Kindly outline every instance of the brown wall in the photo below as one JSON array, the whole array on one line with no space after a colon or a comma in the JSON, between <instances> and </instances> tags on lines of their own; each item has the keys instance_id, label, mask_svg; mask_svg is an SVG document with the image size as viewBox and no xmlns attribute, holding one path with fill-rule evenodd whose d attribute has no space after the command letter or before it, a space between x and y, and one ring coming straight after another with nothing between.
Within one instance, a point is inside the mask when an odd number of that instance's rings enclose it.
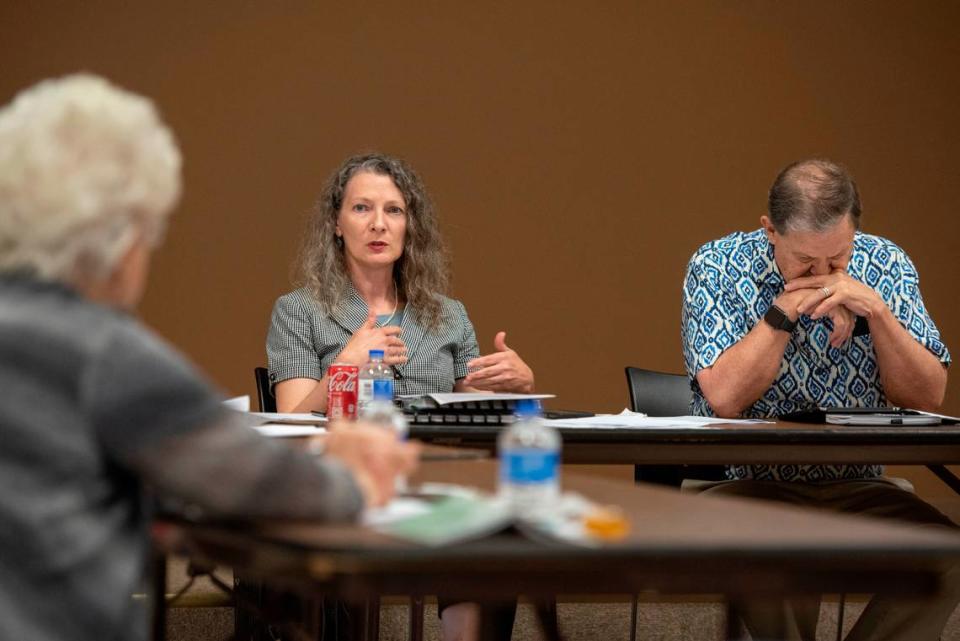
<instances>
[{"instance_id":1,"label":"brown wall","mask_svg":"<svg viewBox=\"0 0 960 641\"><path fill-rule=\"evenodd\" d=\"M41 77L87 68L155 98L179 137L185 156L186 194L156 264L151 288L142 310L146 320L191 356L230 393L253 393L251 367L265 362L264 336L273 300L290 288L288 274L304 217L328 172L349 153L373 148L405 156L422 173L439 207L444 233L453 253L454 295L466 303L485 352L499 329L536 370L540 390L558 393L558 407L617 411L627 403L622 368L627 363L680 372L679 295L686 259L699 244L734 230L755 228L764 209L766 189L779 168L792 159L817 154L840 160L854 170L865 201L864 229L895 239L913 256L927 305L949 344L960 356L960 320L957 309L960 116L960 4L952 2L700 2L508 3L476 10L463 3L320 3L223 2L183 4L10 2L0 4L0 101ZM960 414L960 377L953 373L946 410Z\"/></svg>"}]
</instances>

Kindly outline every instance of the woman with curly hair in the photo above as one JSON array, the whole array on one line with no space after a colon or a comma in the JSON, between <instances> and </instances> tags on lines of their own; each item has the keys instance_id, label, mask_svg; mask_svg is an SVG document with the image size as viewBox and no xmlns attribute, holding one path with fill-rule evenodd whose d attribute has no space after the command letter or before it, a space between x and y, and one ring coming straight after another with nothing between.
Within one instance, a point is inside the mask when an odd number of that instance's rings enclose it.
<instances>
[{"instance_id":1,"label":"woman with curly hair","mask_svg":"<svg viewBox=\"0 0 960 641\"><path fill-rule=\"evenodd\" d=\"M532 392L534 384L533 372L505 342L505 332L499 332L493 341L497 352L480 358L475 332L462 303L444 296L448 278L446 254L432 205L420 178L403 160L380 154L352 156L331 176L314 211L301 253L302 287L279 298L275 306L267 340L270 374L280 412L325 411L327 400L326 370L334 362L363 366L371 349L384 349L385 362L395 367L398 394L483 390L487 391Z\"/></svg>"},{"instance_id":2,"label":"woman with curly hair","mask_svg":"<svg viewBox=\"0 0 960 641\"><path fill-rule=\"evenodd\" d=\"M334 362L363 366L371 349L384 349L385 362L395 367L397 394L484 390L526 393L533 392L534 374L519 356L505 344L505 332L499 332L493 341L497 352L480 358L475 332L462 303L444 296L448 278L446 254L431 202L418 175L403 160L380 154L352 156L330 177L311 218L301 253L302 287L277 299L267 340L270 373L279 412L325 411L327 402L327 369ZM478 611L474 604L440 601L442 639L476 639L478 632ZM508 637L514 609L501 607L493 616Z\"/></svg>"}]
</instances>

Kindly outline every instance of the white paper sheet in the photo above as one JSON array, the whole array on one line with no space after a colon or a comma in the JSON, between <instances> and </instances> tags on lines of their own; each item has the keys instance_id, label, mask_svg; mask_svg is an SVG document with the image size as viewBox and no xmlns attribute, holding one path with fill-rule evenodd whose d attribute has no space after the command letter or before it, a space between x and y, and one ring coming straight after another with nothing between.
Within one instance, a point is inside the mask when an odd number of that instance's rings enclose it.
<instances>
[{"instance_id":1,"label":"white paper sheet","mask_svg":"<svg viewBox=\"0 0 960 641\"><path fill-rule=\"evenodd\" d=\"M250 408L250 399L249 395L243 395L224 400L222 403L224 406L236 411L243 412L249 412Z\"/></svg>"},{"instance_id":2,"label":"white paper sheet","mask_svg":"<svg viewBox=\"0 0 960 641\"><path fill-rule=\"evenodd\" d=\"M253 427L263 435L272 438L283 438L313 436L326 433L326 429L323 427L303 425L275 424L270 423Z\"/></svg>"},{"instance_id":3,"label":"white paper sheet","mask_svg":"<svg viewBox=\"0 0 960 641\"><path fill-rule=\"evenodd\" d=\"M696 416L658 417L649 417L644 414L624 409L619 415L600 415L582 418L549 420L543 421L548 425L555 427L612 429L665 428L702 428L707 429L716 424L756 424L773 423L774 421L758 419L730 419Z\"/></svg>"},{"instance_id":4,"label":"white paper sheet","mask_svg":"<svg viewBox=\"0 0 960 641\"><path fill-rule=\"evenodd\" d=\"M538 400L554 398L554 394L516 394L476 392L474 393L435 393L423 395L406 395L401 398L415 398L426 396L432 399L439 405L446 405L452 403L487 401L521 400L526 399L534 399Z\"/></svg>"},{"instance_id":5,"label":"white paper sheet","mask_svg":"<svg viewBox=\"0 0 960 641\"><path fill-rule=\"evenodd\" d=\"M325 416L319 416L309 413L282 413L250 412L251 416L258 417L264 424L269 423L291 425L325 425L329 422Z\"/></svg>"},{"instance_id":6,"label":"white paper sheet","mask_svg":"<svg viewBox=\"0 0 960 641\"><path fill-rule=\"evenodd\" d=\"M422 499L407 497L396 497L384 506L366 509L362 516L362 521L365 525L374 526L391 523L403 519L427 513L430 509L430 505L428 501Z\"/></svg>"}]
</instances>

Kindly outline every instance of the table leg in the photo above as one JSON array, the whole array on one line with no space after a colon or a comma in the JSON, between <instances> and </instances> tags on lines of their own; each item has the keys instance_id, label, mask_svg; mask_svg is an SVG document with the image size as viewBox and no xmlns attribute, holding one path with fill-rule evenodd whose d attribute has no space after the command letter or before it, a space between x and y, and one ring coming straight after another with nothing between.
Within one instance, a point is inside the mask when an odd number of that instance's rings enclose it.
<instances>
[{"instance_id":1,"label":"table leg","mask_svg":"<svg viewBox=\"0 0 960 641\"><path fill-rule=\"evenodd\" d=\"M409 637L410 641L423 641L424 609L424 597L421 595L413 595L411 599L409 615Z\"/></svg>"},{"instance_id":2,"label":"table leg","mask_svg":"<svg viewBox=\"0 0 960 641\"><path fill-rule=\"evenodd\" d=\"M153 641L161 641L165 640L166 624L166 594L167 572L167 560L166 555L154 549L151 554L151 582L152 586L150 600L151 637Z\"/></svg>"},{"instance_id":3,"label":"table leg","mask_svg":"<svg viewBox=\"0 0 960 641\"><path fill-rule=\"evenodd\" d=\"M233 586L234 604L234 641L261 641L264 637L263 628L267 624L263 618L264 601L263 596L264 586L261 581L248 579L235 574Z\"/></svg>"},{"instance_id":4,"label":"table leg","mask_svg":"<svg viewBox=\"0 0 960 641\"><path fill-rule=\"evenodd\" d=\"M846 594L839 594L837 615L838 621L836 637L836 641L842 641L844 623L845 607Z\"/></svg>"},{"instance_id":5,"label":"table leg","mask_svg":"<svg viewBox=\"0 0 960 641\"><path fill-rule=\"evenodd\" d=\"M515 602L488 602L480 604L480 626L479 637L480 641L510 641L515 617L516 606Z\"/></svg>"},{"instance_id":6,"label":"table leg","mask_svg":"<svg viewBox=\"0 0 960 641\"><path fill-rule=\"evenodd\" d=\"M561 641L561 636L559 630L556 598L550 599L543 599L535 601L535 608L541 628L547 641Z\"/></svg>"},{"instance_id":7,"label":"table leg","mask_svg":"<svg viewBox=\"0 0 960 641\"><path fill-rule=\"evenodd\" d=\"M734 604L728 599L726 605L726 630L724 638L728 641L736 641L741 639L741 624L738 610Z\"/></svg>"},{"instance_id":8,"label":"table leg","mask_svg":"<svg viewBox=\"0 0 960 641\"><path fill-rule=\"evenodd\" d=\"M348 638L354 641L377 641L379 634L379 613L380 601L378 597L373 597L358 605L352 604L346 606L347 617ZM340 639L340 633L336 637Z\"/></svg>"},{"instance_id":9,"label":"table leg","mask_svg":"<svg viewBox=\"0 0 960 641\"><path fill-rule=\"evenodd\" d=\"M379 641L379 630L380 600L378 596L367 600L366 605L366 613L364 626L365 628L365 637L367 641Z\"/></svg>"}]
</instances>

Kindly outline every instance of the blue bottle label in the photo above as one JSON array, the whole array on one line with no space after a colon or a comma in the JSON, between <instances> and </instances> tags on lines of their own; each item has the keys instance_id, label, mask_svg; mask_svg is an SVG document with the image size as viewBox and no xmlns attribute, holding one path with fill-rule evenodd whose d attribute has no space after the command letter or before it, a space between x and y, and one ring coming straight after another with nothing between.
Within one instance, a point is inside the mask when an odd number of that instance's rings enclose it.
<instances>
[{"instance_id":1,"label":"blue bottle label","mask_svg":"<svg viewBox=\"0 0 960 641\"><path fill-rule=\"evenodd\" d=\"M555 451L527 448L516 448L501 453L500 474L501 480L516 484L532 484L548 482L556 478L559 461L559 453Z\"/></svg>"},{"instance_id":2,"label":"blue bottle label","mask_svg":"<svg viewBox=\"0 0 960 641\"><path fill-rule=\"evenodd\" d=\"M392 401L394 397L394 381L391 379L377 379L373 381L373 399L383 399Z\"/></svg>"}]
</instances>

